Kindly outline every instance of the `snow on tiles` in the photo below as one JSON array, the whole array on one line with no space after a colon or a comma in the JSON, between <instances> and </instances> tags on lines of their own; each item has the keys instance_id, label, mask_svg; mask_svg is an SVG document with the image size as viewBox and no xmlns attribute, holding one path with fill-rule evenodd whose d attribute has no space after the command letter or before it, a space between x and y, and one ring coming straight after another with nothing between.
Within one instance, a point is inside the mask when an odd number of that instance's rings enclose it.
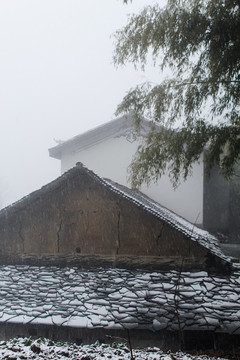
<instances>
[{"instance_id":1,"label":"snow on tiles","mask_svg":"<svg viewBox=\"0 0 240 360\"><path fill-rule=\"evenodd\" d=\"M5 283L3 280L0 295L0 323L16 323L43 324L90 328L117 329L135 328L155 331L162 328L169 330L176 330L177 322L175 314L175 301L177 300L180 320L184 325L184 330L211 330L239 334L240 328L236 314L240 313L240 296L238 280L240 275L240 271L236 270L231 276L224 278L220 275L209 275L205 272L183 272L179 274L175 271L149 271L114 269L99 269L85 271L77 268L38 267L21 265L13 266L2 266L0 268L0 279L9 279ZM121 283L114 280L122 279ZM49 281L42 281L43 277Z\"/></svg>"}]
</instances>

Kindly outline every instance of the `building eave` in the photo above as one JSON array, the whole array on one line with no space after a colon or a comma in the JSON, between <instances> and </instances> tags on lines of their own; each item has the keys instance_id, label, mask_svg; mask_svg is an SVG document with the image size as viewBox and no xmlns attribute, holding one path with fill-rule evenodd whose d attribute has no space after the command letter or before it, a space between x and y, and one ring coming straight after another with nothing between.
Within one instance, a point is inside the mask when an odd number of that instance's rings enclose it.
<instances>
[{"instance_id":1,"label":"building eave","mask_svg":"<svg viewBox=\"0 0 240 360\"><path fill-rule=\"evenodd\" d=\"M126 136L127 132L133 130L134 132L134 121L132 115L128 114L117 118L97 127L86 132L78 135L56 146L49 149L49 156L57 159L61 160L63 153L73 152L77 151L81 151L96 144L106 140L110 138L115 137ZM145 136L150 129L150 123L146 120L142 122L141 127L139 133L140 136Z\"/></svg>"}]
</instances>

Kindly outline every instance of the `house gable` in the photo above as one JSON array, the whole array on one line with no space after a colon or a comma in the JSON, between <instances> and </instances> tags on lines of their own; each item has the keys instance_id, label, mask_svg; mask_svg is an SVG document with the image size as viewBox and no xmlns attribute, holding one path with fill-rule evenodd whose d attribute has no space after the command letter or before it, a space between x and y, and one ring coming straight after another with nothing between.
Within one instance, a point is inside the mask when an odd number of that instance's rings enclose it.
<instances>
[{"instance_id":1,"label":"house gable","mask_svg":"<svg viewBox=\"0 0 240 360\"><path fill-rule=\"evenodd\" d=\"M46 186L0 212L0 230L1 258L0 271L2 287L0 298L0 330L5 338L14 334L24 336L59 336L69 341L95 341L100 337L106 339L110 335L122 337L130 328L132 340L150 341L154 347L161 338L162 346L179 346L177 340L181 332L185 345L192 340L195 348L198 337L216 345L216 339L222 344L222 339L228 338L226 342L239 341L239 320L235 317L239 309L239 268L234 264L231 268L230 260L221 253L216 238L194 227L183 219L153 201L138 191L134 191L111 181L102 179L81 164Z\"/></svg>"},{"instance_id":2,"label":"house gable","mask_svg":"<svg viewBox=\"0 0 240 360\"><path fill-rule=\"evenodd\" d=\"M155 203L140 193L134 196L134 192L109 181L100 178L95 174L80 164L56 180L25 198L0 212L0 230L1 252L2 258L25 257L32 255L39 259L47 255L52 255L59 259L63 256L73 256L80 261L82 256L108 256L118 258L130 256L144 258L156 257L166 262L167 258L171 259L172 266L184 262L193 268L206 267L222 263L229 264L229 259L223 255L218 247L217 240L209 234L201 231L171 212Z\"/></svg>"}]
</instances>

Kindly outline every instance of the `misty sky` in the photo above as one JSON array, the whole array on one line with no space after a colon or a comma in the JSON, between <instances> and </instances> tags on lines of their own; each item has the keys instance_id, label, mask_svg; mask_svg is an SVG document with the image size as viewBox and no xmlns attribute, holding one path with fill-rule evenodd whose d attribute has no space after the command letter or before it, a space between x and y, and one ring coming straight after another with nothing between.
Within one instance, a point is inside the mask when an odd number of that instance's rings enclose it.
<instances>
[{"instance_id":1,"label":"misty sky","mask_svg":"<svg viewBox=\"0 0 240 360\"><path fill-rule=\"evenodd\" d=\"M115 69L112 62L113 40L110 36L127 22L127 14L140 10L145 5L152 4L157 1L145 0L133 0L133 4L123 5L123 0L0 0L0 119L1 123L0 142L1 169L0 186L0 205L5 206L38 188L60 175L60 161L48 157L48 148L56 145L53 139L67 139L114 118L116 107L128 89L150 78L157 82L161 76L159 71L148 69L147 73L136 72L131 65L121 69Z\"/></svg>"}]
</instances>

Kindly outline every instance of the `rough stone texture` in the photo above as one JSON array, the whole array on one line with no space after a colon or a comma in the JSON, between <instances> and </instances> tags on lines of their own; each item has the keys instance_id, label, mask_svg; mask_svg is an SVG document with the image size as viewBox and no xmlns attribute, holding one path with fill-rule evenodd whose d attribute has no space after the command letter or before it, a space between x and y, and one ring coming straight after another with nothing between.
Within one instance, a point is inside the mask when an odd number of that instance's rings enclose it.
<instances>
[{"instance_id":1,"label":"rough stone texture","mask_svg":"<svg viewBox=\"0 0 240 360\"><path fill-rule=\"evenodd\" d=\"M192 272L170 271L149 271L118 269L107 269L97 268L93 270L83 270L78 268L40 267L18 265L16 266L0 266L0 324L23 324L57 326L73 328L116 330L136 329L156 332L161 330L172 331L211 331L215 333L240 334L240 272L236 269L231 276L208 275L205 271Z\"/></svg>"},{"instance_id":2,"label":"rough stone texture","mask_svg":"<svg viewBox=\"0 0 240 360\"><path fill-rule=\"evenodd\" d=\"M191 260L192 264L205 262L209 268L213 264L217 265L229 263L229 259L223 255L218 245L217 239L208 233L198 229L173 213L155 203L139 192L134 192L117 184L102 179L89 170L82 166L77 166L53 182L0 212L0 252L1 258L22 257L28 255L34 255L39 258L45 255L83 255L147 256L172 257Z\"/></svg>"},{"instance_id":3,"label":"rough stone texture","mask_svg":"<svg viewBox=\"0 0 240 360\"><path fill-rule=\"evenodd\" d=\"M240 331L240 291L239 272L221 251L217 239L205 231L199 229L156 203L137 191L133 191L109 180L103 180L84 167L78 166L43 188L0 212L0 263L5 265L0 265L0 334L6 334L13 329L38 335L51 334L59 327L59 334L72 334L80 339L86 335L91 341L97 333L124 332L128 329L143 337L150 332L161 334L161 339L169 338L169 333L174 334L174 344L180 332L187 334L191 333L226 334L239 337ZM193 335L185 337L186 342Z\"/></svg>"}]
</instances>

